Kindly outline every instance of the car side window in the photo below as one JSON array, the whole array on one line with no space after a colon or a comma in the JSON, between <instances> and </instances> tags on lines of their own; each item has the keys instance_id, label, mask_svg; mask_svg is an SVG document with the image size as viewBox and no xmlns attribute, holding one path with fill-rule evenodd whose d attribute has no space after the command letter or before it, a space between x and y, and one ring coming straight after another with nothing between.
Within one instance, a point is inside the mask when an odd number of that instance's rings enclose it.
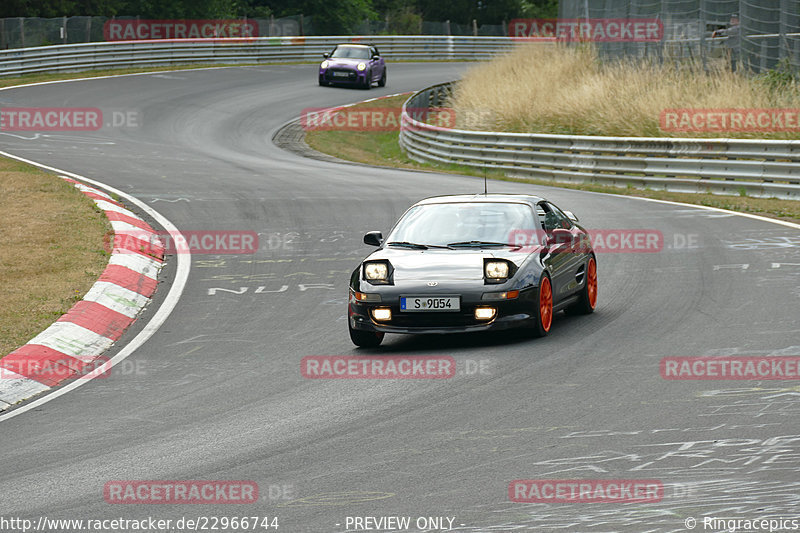
<instances>
[{"instance_id":1,"label":"car side window","mask_svg":"<svg viewBox=\"0 0 800 533\"><path fill-rule=\"evenodd\" d=\"M554 216L554 220L557 228L571 229L573 225L570 219L557 207L552 204L548 203L547 205L550 209Z\"/></svg>"},{"instance_id":2,"label":"car side window","mask_svg":"<svg viewBox=\"0 0 800 533\"><path fill-rule=\"evenodd\" d=\"M545 228L545 221L547 212L543 206L542 204L537 204L536 207L536 211L537 217L542 228Z\"/></svg>"},{"instance_id":3,"label":"car side window","mask_svg":"<svg viewBox=\"0 0 800 533\"><path fill-rule=\"evenodd\" d=\"M543 228L546 232L550 232L555 229L561 227L560 221L557 214L553 210L551 206L545 202L537 203L537 213Z\"/></svg>"}]
</instances>

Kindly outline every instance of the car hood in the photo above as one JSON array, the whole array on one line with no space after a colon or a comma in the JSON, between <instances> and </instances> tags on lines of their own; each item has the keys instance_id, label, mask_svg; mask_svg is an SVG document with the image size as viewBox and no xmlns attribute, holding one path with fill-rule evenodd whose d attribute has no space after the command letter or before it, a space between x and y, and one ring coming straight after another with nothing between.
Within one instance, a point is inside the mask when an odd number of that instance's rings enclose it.
<instances>
[{"instance_id":1,"label":"car hood","mask_svg":"<svg viewBox=\"0 0 800 533\"><path fill-rule=\"evenodd\" d=\"M505 250L489 249L445 250L438 249L418 250L401 249L392 247L380 250L370 255L366 260L375 260L384 259L389 260L394 270L394 281L482 280L484 275L483 269L484 259L498 258L507 259L520 266L528 254Z\"/></svg>"},{"instance_id":2,"label":"car hood","mask_svg":"<svg viewBox=\"0 0 800 533\"><path fill-rule=\"evenodd\" d=\"M339 58L335 58L333 59L326 59L329 63L328 68L334 67L345 67L354 68L360 63L365 63L365 64L369 61L365 59Z\"/></svg>"}]
</instances>

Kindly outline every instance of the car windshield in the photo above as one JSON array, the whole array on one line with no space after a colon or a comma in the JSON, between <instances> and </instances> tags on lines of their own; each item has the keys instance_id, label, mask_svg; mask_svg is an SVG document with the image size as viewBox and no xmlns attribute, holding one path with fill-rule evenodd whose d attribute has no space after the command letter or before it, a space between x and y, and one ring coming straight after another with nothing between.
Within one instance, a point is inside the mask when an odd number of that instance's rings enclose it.
<instances>
[{"instance_id":1,"label":"car windshield","mask_svg":"<svg viewBox=\"0 0 800 533\"><path fill-rule=\"evenodd\" d=\"M429 246L438 246L475 244L476 246L500 243L513 243L516 232L532 230L536 228L532 209L527 205L516 203L484 202L428 204L413 207L406 213L386 240L387 243L397 242L423 244Z\"/></svg>"},{"instance_id":2,"label":"car windshield","mask_svg":"<svg viewBox=\"0 0 800 533\"><path fill-rule=\"evenodd\" d=\"M357 46L338 46L331 55L331 58L341 58L364 59L370 59L369 48Z\"/></svg>"}]
</instances>

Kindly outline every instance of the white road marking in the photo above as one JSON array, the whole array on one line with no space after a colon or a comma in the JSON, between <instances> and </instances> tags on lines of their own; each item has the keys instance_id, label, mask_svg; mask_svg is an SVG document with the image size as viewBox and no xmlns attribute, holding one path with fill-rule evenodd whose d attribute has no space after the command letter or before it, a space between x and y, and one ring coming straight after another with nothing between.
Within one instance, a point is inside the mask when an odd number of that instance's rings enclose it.
<instances>
[{"instance_id":1,"label":"white road marking","mask_svg":"<svg viewBox=\"0 0 800 533\"><path fill-rule=\"evenodd\" d=\"M710 211L748 218L780 225L796 229L800 229L800 224L790 222L747 213L737 212L714 207L690 204L656 199L606 193L599 193L591 192L591 194L599 194L623 198L653 202L692 208L697 209Z\"/></svg>"}]
</instances>

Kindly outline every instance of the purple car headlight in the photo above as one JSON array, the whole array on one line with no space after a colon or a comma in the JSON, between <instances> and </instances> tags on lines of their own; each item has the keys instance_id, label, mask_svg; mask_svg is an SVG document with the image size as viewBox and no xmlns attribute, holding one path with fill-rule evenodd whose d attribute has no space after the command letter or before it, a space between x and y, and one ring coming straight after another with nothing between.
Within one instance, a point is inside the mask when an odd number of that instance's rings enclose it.
<instances>
[{"instance_id":1,"label":"purple car headlight","mask_svg":"<svg viewBox=\"0 0 800 533\"><path fill-rule=\"evenodd\" d=\"M324 70L325 69L327 69L329 65L329 61L325 60L320 64L320 68Z\"/></svg>"}]
</instances>

